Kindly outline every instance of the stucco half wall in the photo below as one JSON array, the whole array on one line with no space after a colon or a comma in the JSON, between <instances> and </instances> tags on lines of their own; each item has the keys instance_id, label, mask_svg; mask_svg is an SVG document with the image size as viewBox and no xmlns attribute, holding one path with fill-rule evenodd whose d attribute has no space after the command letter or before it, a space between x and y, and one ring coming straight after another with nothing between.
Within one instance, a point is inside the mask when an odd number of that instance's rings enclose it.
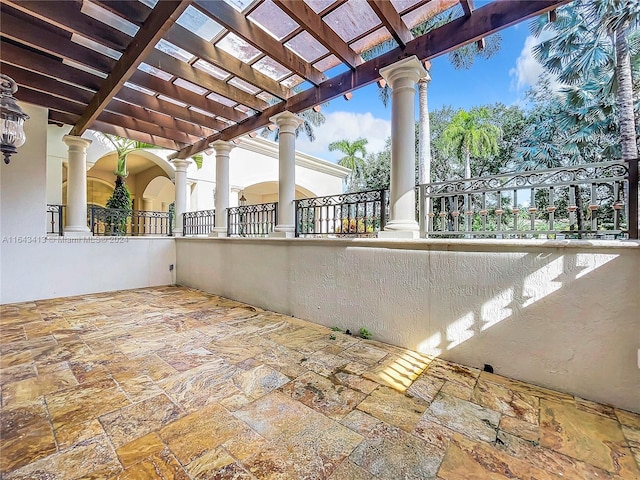
<instances>
[{"instance_id":1,"label":"stucco half wall","mask_svg":"<svg viewBox=\"0 0 640 480\"><path fill-rule=\"evenodd\" d=\"M640 345L639 285L640 246L637 242L537 241L461 241L431 240L413 241L282 239L213 239L176 238L177 283L326 325L355 330L365 326L377 339L480 368L486 363L493 365L496 373L634 411L640 411L640 373L637 356Z\"/></svg>"}]
</instances>

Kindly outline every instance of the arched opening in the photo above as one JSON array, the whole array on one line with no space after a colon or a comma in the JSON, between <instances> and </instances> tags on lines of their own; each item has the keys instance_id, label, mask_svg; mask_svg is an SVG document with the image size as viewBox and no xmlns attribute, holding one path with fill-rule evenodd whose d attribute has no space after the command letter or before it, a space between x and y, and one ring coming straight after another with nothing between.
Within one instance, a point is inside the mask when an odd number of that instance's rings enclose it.
<instances>
[{"instance_id":1,"label":"arched opening","mask_svg":"<svg viewBox=\"0 0 640 480\"><path fill-rule=\"evenodd\" d=\"M142 195L142 209L149 211L168 211L168 207L175 199L175 186L167 177L159 176L152 179L145 188Z\"/></svg>"},{"instance_id":2,"label":"arched opening","mask_svg":"<svg viewBox=\"0 0 640 480\"><path fill-rule=\"evenodd\" d=\"M279 183L275 181L257 183L243 188L243 193L247 201L247 204L256 204L276 202L278 201L278 191ZM298 199L318 196L310 190L296 184L296 189L295 198Z\"/></svg>"}]
</instances>

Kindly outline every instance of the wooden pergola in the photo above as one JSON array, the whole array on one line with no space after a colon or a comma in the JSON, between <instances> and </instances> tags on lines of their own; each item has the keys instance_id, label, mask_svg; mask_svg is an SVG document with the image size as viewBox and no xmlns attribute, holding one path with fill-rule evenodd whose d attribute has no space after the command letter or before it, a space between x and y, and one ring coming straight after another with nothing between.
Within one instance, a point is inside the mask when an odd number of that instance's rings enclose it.
<instances>
[{"instance_id":1,"label":"wooden pergola","mask_svg":"<svg viewBox=\"0 0 640 480\"><path fill-rule=\"evenodd\" d=\"M296 114L380 79L379 69L412 55L426 61L536 15L549 12L569 0L491 0L476 9L472 0L99 0L31 1L1 0L0 47L1 71L19 83L18 99L49 108L49 122L72 125L71 135L80 135L89 128L177 150L176 158L186 158L207 148L215 140L230 140L268 125L270 117L286 110ZM414 39L410 29L460 4L461 16ZM366 61L360 55L391 39L396 43L385 53Z\"/></svg>"}]
</instances>

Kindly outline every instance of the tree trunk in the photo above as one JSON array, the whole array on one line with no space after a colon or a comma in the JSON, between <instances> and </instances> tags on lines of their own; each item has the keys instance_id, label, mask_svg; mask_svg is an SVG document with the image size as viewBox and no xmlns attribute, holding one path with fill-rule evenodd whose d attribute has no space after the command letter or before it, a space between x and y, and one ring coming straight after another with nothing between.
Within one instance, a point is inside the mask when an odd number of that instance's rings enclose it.
<instances>
[{"instance_id":1,"label":"tree trunk","mask_svg":"<svg viewBox=\"0 0 640 480\"><path fill-rule=\"evenodd\" d=\"M629 48L626 36L627 28L625 27L615 32L616 60L616 74L618 86L618 91L616 99L617 104L620 129L622 154L622 159L627 161L638 157L638 149L636 138L633 98L633 89Z\"/></svg>"},{"instance_id":2,"label":"tree trunk","mask_svg":"<svg viewBox=\"0 0 640 480\"><path fill-rule=\"evenodd\" d=\"M428 83L431 77L427 76L418 81L419 105L418 164L418 184L431 183L431 177L430 170L431 164L430 133L430 123L428 107ZM430 210L430 199L426 198L420 198L419 207L419 220L421 236L424 236L428 226L428 214ZM424 190L420 188L420 196Z\"/></svg>"},{"instance_id":3,"label":"tree trunk","mask_svg":"<svg viewBox=\"0 0 640 480\"><path fill-rule=\"evenodd\" d=\"M470 153L468 149L465 149L465 177L466 179L471 178L470 158Z\"/></svg>"},{"instance_id":4,"label":"tree trunk","mask_svg":"<svg viewBox=\"0 0 640 480\"><path fill-rule=\"evenodd\" d=\"M640 234L638 227L638 219L640 215L638 192L638 148L636 138L636 133L634 111L633 90L630 55L627 37L628 22L615 32L616 62L616 73L618 90L616 99L620 129L622 157L629 165L629 190L628 194L629 202L629 217L628 222L630 238L638 238Z\"/></svg>"}]
</instances>

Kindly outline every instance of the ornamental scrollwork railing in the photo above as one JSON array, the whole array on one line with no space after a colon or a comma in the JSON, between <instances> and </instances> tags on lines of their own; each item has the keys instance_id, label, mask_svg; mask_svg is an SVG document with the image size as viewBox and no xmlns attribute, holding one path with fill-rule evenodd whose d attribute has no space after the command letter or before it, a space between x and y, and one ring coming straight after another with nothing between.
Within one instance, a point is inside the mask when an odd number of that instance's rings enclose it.
<instances>
[{"instance_id":1,"label":"ornamental scrollwork railing","mask_svg":"<svg viewBox=\"0 0 640 480\"><path fill-rule=\"evenodd\" d=\"M497 175L420 185L422 202L421 211L425 213L426 237L444 237L549 238L625 238L628 234L629 223L628 202L628 165L622 161L613 161L550 169L508 173Z\"/></svg>"},{"instance_id":2,"label":"ornamental scrollwork railing","mask_svg":"<svg viewBox=\"0 0 640 480\"><path fill-rule=\"evenodd\" d=\"M63 229L63 219L64 215L65 205L61 205L47 204L47 235L57 235L62 236L64 232Z\"/></svg>"},{"instance_id":3,"label":"ornamental scrollwork railing","mask_svg":"<svg viewBox=\"0 0 640 480\"><path fill-rule=\"evenodd\" d=\"M183 215L183 236L192 235L207 235L212 232L215 226L215 210L211 209L212 210L205 210L186 212Z\"/></svg>"},{"instance_id":4,"label":"ornamental scrollwork railing","mask_svg":"<svg viewBox=\"0 0 640 480\"><path fill-rule=\"evenodd\" d=\"M173 234L172 225L172 212L146 211L115 209L93 206L89 206L89 226L93 235L116 236L170 236Z\"/></svg>"},{"instance_id":5,"label":"ornamental scrollwork railing","mask_svg":"<svg viewBox=\"0 0 640 480\"><path fill-rule=\"evenodd\" d=\"M296 200L295 208L296 212L296 237L340 237L345 236L368 237L375 237L379 231L383 229L387 218L388 202L388 193L384 190L367 191Z\"/></svg>"},{"instance_id":6,"label":"ornamental scrollwork railing","mask_svg":"<svg viewBox=\"0 0 640 480\"><path fill-rule=\"evenodd\" d=\"M267 203L233 207L227 208L227 235L230 237L265 237L275 230L274 229L277 224L277 201L271 203Z\"/></svg>"}]
</instances>

